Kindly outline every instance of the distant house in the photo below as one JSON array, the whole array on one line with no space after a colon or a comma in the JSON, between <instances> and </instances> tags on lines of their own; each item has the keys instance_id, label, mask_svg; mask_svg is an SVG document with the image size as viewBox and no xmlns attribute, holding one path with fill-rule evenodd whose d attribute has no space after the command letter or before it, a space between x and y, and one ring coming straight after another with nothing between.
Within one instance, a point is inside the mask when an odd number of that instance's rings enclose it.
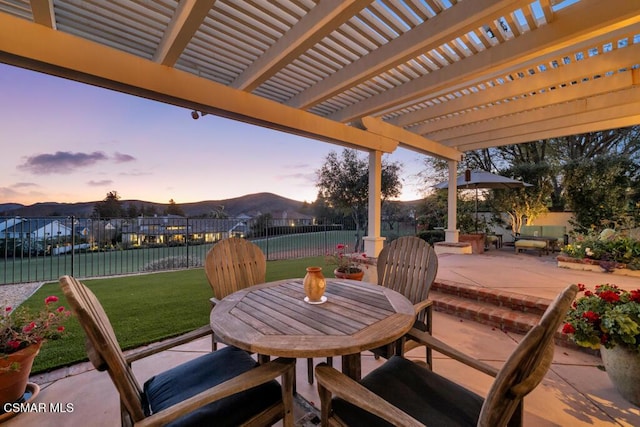
<instances>
[{"instance_id":1,"label":"distant house","mask_svg":"<svg viewBox=\"0 0 640 427\"><path fill-rule=\"evenodd\" d=\"M122 226L122 243L132 245L155 244L183 243L187 240L205 243L212 243L227 237L233 236L244 237L247 233L246 221L235 219L215 219L211 218L199 219L187 219L183 217L172 215L146 218L140 217Z\"/></svg>"},{"instance_id":2,"label":"distant house","mask_svg":"<svg viewBox=\"0 0 640 427\"><path fill-rule=\"evenodd\" d=\"M314 224L314 217L309 215L302 214L298 212L292 211L275 211L271 213L272 219L270 222L271 225L276 226L291 226L310 225Z\"/></svg>"},{"instance_id":3,"label":"distant house","mask_svg":"<svg viewBox=\"0 0 640 427\"><path fill-rule=\"evenodd\" d=\"M54 239L58 239L64 237L70 237L72 234L72 228L65 225L59 221L54 219L28 219L24 218L17 222L14 218L7 221L0 227L0 238L17 239L49 240ZM13 222L9 226L9 221Z\"/></svg>"}]
</instances>

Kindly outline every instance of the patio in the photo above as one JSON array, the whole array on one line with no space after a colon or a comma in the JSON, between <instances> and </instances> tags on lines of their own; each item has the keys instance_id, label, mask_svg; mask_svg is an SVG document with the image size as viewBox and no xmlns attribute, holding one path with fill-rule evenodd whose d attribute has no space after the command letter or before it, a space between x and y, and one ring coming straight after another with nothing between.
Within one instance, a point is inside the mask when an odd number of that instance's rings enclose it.
<instances>
[{"instance_id":1,"label":"patio","mask_svg":"<svg viewBox=\"0 0 640 427\"><path fill-rule=\"evenodd\" d=\"M596 425L627 426L640 425L640 409L623 400L613 387L605 372L597 368L601 363L599 358L580 351L558 346L555 353L554 363L542 384L525 399L525 426L581 426ZM482 255L441 255L438 280L446 280L547 298L551 298L567 284L582 282L589 286L601 283L612 282L629 289L638 287L637 277L613 277L604 273L583 272L561 269L556 266L555 256L538 257L525 254L515 255L511 248L486 252ZM85 426L90 419L93 426L119 426L119 407L117 394L107 374L92 370L87 362L75 366L31 378L43 388L35 402L73 404L73 410L65 413L25 413L6 422L7 426L37 425L46 426ZM434 315L434 335L452 344L457 348L496 366L500 366L522 336L503 332L494 328L437 312ZM209 350L210 341L206 338L133 364L136 374L142 379ZM483 394L488 390L492 379L435 353L434 370ZM306 380L306 363L299 362L297 369L297 391L307 402L320 406L315 385L309 385ZM369 353L363 353L363 374L385 361L376 359ZM313 415L302 412L295 414L301 425L314 425ZM415 349L407 355L412 358L423 358L423 349Z\"/></svg>"}]
</instances>

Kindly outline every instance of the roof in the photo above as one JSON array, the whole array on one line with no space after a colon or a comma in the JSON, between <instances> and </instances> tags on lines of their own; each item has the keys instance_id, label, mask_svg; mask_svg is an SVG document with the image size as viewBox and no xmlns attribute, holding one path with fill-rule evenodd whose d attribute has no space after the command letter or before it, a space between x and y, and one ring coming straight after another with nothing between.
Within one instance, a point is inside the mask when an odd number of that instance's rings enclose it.
<instances>
[{"instance_id":1,"label":"roof","mask_svg":"<svg viewBox=\"0 0 640 427\"><path fill-rule=\"evenodd\" d=\"M196 117L214 114L350 147L391 153L399 146L442 158L459 160L464 151L640 124L639 103L640 14L638 0L379 0L375 1L257 0L154 0L142 1L0 0L0 62L27 68L184 107Z\"/></svg>"}]
</instances>

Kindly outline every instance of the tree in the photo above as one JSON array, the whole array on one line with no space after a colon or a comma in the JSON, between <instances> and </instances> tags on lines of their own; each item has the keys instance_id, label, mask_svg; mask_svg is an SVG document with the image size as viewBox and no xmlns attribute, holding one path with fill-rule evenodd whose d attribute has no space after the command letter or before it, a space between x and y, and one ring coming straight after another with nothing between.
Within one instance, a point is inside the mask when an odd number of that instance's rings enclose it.
<instances>
[{"instance_id":1,"label":"tree","mask_svg":"<svg viewBox=\"0 0 640 427\"><path fill-rule=\"evenodd\" d=\"M225 206L223 205L219 205L216 207L211 209L211 210L208 215L208 217L218 219L225 219L230 218L228 214L225 210Z\"/></svg>"},{"instance_id":2,"label":"tree","mask_svg":"<svg viewBox=\"0 0 640 427\"><path fill-rule=\"evenodd\" d=\"M522 225L529 225L539 216L548 211L548 206L553 189L549 179L550 169L547 163L519 163L500 173L532 185L529 187L514 189L504 189L491 191L487 197L487 202L491 207L494 214L498 215L503 212L507 214L511 221L511 229L514 234L519 233Z\"/></svg>"},{"instance_id":3,"label":"tree","mask_svg":"<svg viewBox=\"0 0 640 427\"><path fill-rule=\"evenodd\" d=\"M127 217L130 218L135 218L139 216L141 212L141 210L133 203L128 203L127 208Z\"/></svg>"},{"instance_id":4,"label":"tree","mask_svg":"<svg viewBox=\"0 0 640 427\"><path fill-rule=\"evenodd\" d=\"M101 218L118 218L123 216L123 211L120 200L120 196L118 195L117 191L108 192L104 200L96 203L94 206L94 217Z\"/></svg>"},{"instance_id":5,"label":"tree","mask_svg":"<svg viewBox=\"0 0 640 427\"><path fill-rule=\"evenodd\" d=\"M322 167L317 173L317 185L319 193L329 206L351 216L356 226L356 241L354 247L355 252L361 250L360 243L360 232L366 227L369 190L368 182L369 176L368 161L358 157L356 149L344 149L340 158L334 150L328 154ZM382 160L382 176L381 191L383 200L393 197L400 195L401 185L399 174L402 166L397 162L389 162Z\"/></svg>"},{"instance_id":6,"label":"tree","mask_svg":"<svg viewBox=\"0 0 640 427\"><path fill-rule=\"evenodd\" d=\"M625 216L630 213L630 200L632 189L637 187L639 180L639 165L633 163L629 158L621 156L600 156L590 160L578 160L567 165L565 182L568 202L574 213L574 226L578 232L586 232L591 229L600 229L605 228L616 222L622 222Z\"/></svg>"},{"instance_id":7,"label":"tree","mask_svg":"<svg viewBox=\"0 0 640 427\"><path fill-rule=\"evenodd\" d=\"M175 203L174 199L170 199L166 210L166 214L168 215L172 215L185 216L185 214L182 208L178 205Z\"/></svg>"}]
</instances>

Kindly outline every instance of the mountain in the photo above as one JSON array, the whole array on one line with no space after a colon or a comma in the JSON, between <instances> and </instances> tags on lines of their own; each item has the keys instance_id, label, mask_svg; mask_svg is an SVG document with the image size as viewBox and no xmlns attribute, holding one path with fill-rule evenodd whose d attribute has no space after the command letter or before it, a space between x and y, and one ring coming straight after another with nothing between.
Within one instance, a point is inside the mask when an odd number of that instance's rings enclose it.
<instances>
[{"instance_id":1,"label":"mountain","mask_svg":"<svg viewBox=\"0 0 640 427\"><path fill-rule=\"evenodd\" d=\"M192 217L205 215L215 210L221 210L231 217L245 214L253 216L260 214L286 211L291 212L299 212L304 207L304 202L297 201L270 193L257 193L229 199L204 201L192 203L178 203L187 216ZM11 203L0 204L0 216L18 216L31 217L64 216L91 217L96 201L90 202L68 203L44 202L26 206L21 204ZM145 208L154 207L158 214L164 213L169 204L158 203L136 200L121 200L122 205L125 209L127 205L132 203L139 207L144 206Z\"/></svg>"}]
</instances>

